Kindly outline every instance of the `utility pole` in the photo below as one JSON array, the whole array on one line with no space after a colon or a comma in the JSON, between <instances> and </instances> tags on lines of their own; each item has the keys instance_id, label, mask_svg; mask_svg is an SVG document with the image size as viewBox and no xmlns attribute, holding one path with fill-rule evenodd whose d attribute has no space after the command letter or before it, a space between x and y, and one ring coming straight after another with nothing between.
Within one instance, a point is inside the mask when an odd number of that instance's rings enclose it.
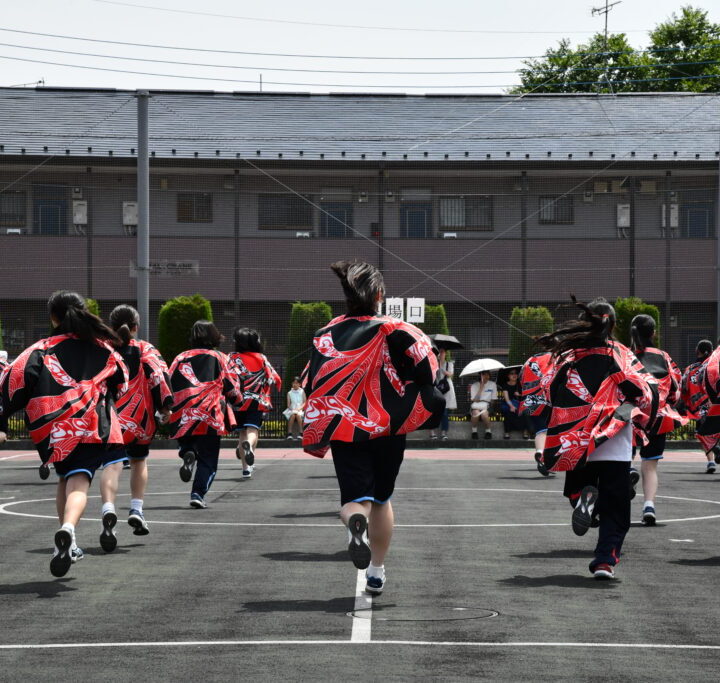
<instances>
[{"instance_id":1,"label":"utility pole","mask_svg":"<svg viewBox=\"0 0 720 683\"><path fill-rule=\"evenodd\" d=\"M139 338L145 340L149 340L149 253L150 249L149 238L149 116L149 91L139 89L136 93L138 104L137 120L138 140L137 175L137 201L138 205L137 248L137 309L140 317Z\"/></svg>"},{"instance_id":2,"label":"utility pole","mask_svg":"<svg viewBox=\"0 0 720 683\"><path fill-rule=\"evenodd\" d=\"M614 2L610 3L609 0L605 0L605 5L600 7L591 8L591 15L593 16L603 14L605 18L604 21L604 49L607 53L608 45L608 16L613 7L619 4L621 4L622 0L617 0Z\"/></svg>"}]
</instances>

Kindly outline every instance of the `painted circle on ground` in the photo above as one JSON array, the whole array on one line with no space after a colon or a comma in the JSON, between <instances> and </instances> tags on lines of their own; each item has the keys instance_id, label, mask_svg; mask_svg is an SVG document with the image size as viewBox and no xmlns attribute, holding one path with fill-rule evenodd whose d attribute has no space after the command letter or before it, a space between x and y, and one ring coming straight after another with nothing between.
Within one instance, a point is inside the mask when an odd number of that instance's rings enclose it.
<instances>
[{"instance_id":1,"label":"painted circle on ground","mask_svg":"<svg viewBox=\"0 0 720 683\"><path fill-rule=\"evenodd\" d=\"M322 527L337 528L340 522L327 523L255 522L201 521L170 520L150 520L150 525L219 526L248 527ZM486 523L444 524L440 523L424 524L395 524L396 529L429 528L485 528L508 527L565 527L569 525L569 521L541 523ZM556 491L509 488L428 488L397 488L404 491L463 492L492 492L532 494L560 494ZM54 498L14 500L0 505L0 514L41 519L56 519L55 515L20 512L8 508L36 503L56 502ZM336 494L337 490L333 488L253 489L248 490L246 494L254 493L285 492L332 492ZM719 519L720 514L691 517L659 520L662 524ZM720 501L673 496L658 495L657 498L687 502L720 505ZM149 496L187 496L189 491L171 491L169 492L151 492ZM226 491L215 491L214 494L222 495L237 492L236 488ZM102 522L100 518L83 517L84 521ZM118 494L118 497L129 497L131 494ZM87 498L100 498L100 495L92 495Z\"/></svg>"}]
</instances>

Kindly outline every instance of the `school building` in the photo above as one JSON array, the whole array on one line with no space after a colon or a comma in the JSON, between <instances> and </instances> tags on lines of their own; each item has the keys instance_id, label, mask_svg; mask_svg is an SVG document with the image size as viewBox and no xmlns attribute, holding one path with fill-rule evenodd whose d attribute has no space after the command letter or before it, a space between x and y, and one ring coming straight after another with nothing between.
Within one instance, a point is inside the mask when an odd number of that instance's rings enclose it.
<instances>
[{"instance_id":1,"label":"school building","mask_svg":"<svg viewBox=\"0 0 720 683\"><path fill-rule=\"evenodd\" d=\"M388 295L421 297L446 306L451 328L471 353L504 357L508 344L507 320L514 305L544 305L554 312L574 294L579 298L637 296L661 307L664 344L680 363L688 362L697 339L717 336L719 96L708 94L530 95L429 95L299 94L152 91L150 101L151 200L151 308L153 316L168 297L199 292L212 301L216 320L226 336L238 322L264 331L271 355L282 358L291 302L326 300L342 311L342 292L328 265L339 258L357 257L377 264L385 274ZM0 323L11 356L47 332L46 299L55 288L75 289L98 300L103 313L136 297L136 206L137 99L132 91L43 88L0 88Z\"/></svg>"}]
</instances>

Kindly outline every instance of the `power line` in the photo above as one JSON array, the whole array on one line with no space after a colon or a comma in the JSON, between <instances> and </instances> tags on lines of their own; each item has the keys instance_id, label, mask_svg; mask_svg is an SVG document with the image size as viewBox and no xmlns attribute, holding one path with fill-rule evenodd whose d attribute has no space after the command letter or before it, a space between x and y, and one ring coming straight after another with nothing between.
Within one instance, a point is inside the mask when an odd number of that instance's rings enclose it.
<instances>
[{"instance_id":1,"label":"power line","mask_svg":"<svg viewBox=\"0 0 720 683\"><path fill-rule=\"evenodd\" d=\"M174 60L160 60L160 59L91 53L0 42L0 46L37 51L116 60L165 64L177 66L193 66L226 69L307 73L350 74L375 75L487 75L515 74L518 70L482 71L376 71L358 70L305 69L297 68L235 65L178 61ZM696 62L658 63L652 65L653 68L668 67L711 65L720 64L720 59ZM598 67L572 66L565 68L573 72L597 71ZM640 65L614 66L613 71L644 68Z\"/></svg>"},{"instance_id":2,"label":"power line","mask_svg":"<svg viewBox=\"0 0 720 683\"><path fill-rule=\"evenodd\" d=\"M135 75L153 76L157 77L232 83L251 83L256 85L257 81L253 79L236 79L220 78L213 76L194 76L140 71L81 65L0 55L0 59L71 68ZM289 82L279 81L265 81L266 84L299 87L356 88L436 89L471 88L505 88L518 87L518 83L485 85L481 84L424 85L396 84L387 85L381 84L362 84ZM619 85L632 83L665 82L683 80L699 80L711 78L720 79L720 75L709 75L653 78L645 79L628 79L615 82ZM558 83L546 82L547 87L564 87L580 85L607 85L607 81L564 81Z\"/></svg>"},{"instance_id":3,"label":"power line","mask_svg":"<svg viewBox=\"0 0 720 683\"><path fill-rule=\"evenodd\" d=\"M268 23L347 29L411 32L438 33L471 34L523 34L554 35L561 33L592 34L596 31L542 31L532 30L528 31L518 30L452 29L428 28L419 28L392 26L381 26L327 23L269 18L264 18L208 12L193 10L187 10L124 2L117 0L93 0L99 3L179 14ZM646 32L647 29L626 30L625 33L633 33Z\"/></svg>"},{"instance_id":4,"label":"power line","mask_svg":"<svg viewBox=\"0 0 720 683\"><path fill-rule=\"evenodd\" d=\"M548 55L537 55L454 57L431 57L336 55L262 52L210 49L206 48L139 43L124 41L108 40L30 31L0 27L0 31L21 34L103 44L146 48L234 55L279 57L313 59L348 60L418 61L490 61L536 59L546 58ZM578 56L616 56L630 54L648 54L694 50L720 46L720 42L716 42L688 46L640 49L639 50L588 52L574 53Z\"/></svg>"}]
</instances>

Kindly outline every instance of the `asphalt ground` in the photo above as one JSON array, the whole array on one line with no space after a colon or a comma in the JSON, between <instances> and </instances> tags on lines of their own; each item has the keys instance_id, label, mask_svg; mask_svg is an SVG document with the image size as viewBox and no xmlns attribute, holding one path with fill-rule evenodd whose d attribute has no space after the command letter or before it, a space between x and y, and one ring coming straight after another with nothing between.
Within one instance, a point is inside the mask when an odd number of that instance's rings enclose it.
<instances>
[{"instance_id":1,"label":"asphalt ground","mask_svg":"<svg viewBox=\"0 0 720 683\"><path fill-rule=\"evenodd\" d=\"M431 680L708 680L717 678L720 622L717 593L719 559L720 475L704 475L704 459L700 453L674 452L660 466L659 524L652 529L633 524L615 582L597 582L588 571L596 531L580 539L570 531L570 507L561 495L562 479L539 477L527 450L454 451L449 449L408 452L394 498L397 528L387 562L387 585L382 597L368 598L346 553L346 534L337 517L339 498L331 462L304 456L295 449L264 450L251 480L244 480L231 451L225 452L205 510L189 509L189 486L177 477L178 460L168 451L153 452L145 507L152 534L136 538L124 521L129 497L127 473L121 484L117 551L108 555L98 547L100 504L96 480L85 518L78 528L78 542L87 555L62 579L53 579L48 570L55 528L54 477L43 483L37 475L37 457L5 449L0 452L0 680L144 681L149 680L406 680L419 677ZM634 502L633 519L640 519L641 495Z\"/></svg>"}]
</instances>

